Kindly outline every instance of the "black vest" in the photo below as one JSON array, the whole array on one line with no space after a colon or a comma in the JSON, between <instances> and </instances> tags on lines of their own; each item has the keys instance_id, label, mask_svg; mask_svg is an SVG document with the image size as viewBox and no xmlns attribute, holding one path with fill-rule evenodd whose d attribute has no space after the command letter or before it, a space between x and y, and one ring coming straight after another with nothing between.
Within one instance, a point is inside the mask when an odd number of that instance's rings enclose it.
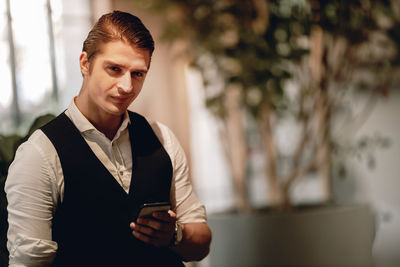
<instances>
[{"instance_id":1,"label":"black vest","mask_svg":"<svg viewBox=\"0 0 400 267\"><path fill-rule=\"evenodd\" d=\"M130 190L128 195L95 155L70 119L63 113L41 128L53 144L60 159L64 178L64 198L62 203L58 206L53 219L52 232L53 239L58 243L58 249L53 266L117 266L183 266L179 257L167 248L160 248L144 243L133 236L129 224L136 220L139 207L144 203L165 201L169 202L172 173L172 167L171 160L145 118L136 113L128 112L132 123L128 126L132 151L132 157L133 163Z\"/></svg>"}]
</instances>

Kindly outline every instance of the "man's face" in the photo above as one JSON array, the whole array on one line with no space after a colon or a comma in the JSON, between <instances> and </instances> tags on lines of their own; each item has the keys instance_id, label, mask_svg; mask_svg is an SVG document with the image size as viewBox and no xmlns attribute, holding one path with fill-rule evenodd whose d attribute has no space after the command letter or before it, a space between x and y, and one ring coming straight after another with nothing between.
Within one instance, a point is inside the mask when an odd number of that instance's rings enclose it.
<instances>
[{"instance_id":1,"label":"man's face","mask_svg":"<svg viewBox=\"0 0 400 267\"><path fill-rule=\"evenodd\" d=\"M140 92L148 70L150 62L150 53L148 50L136 48L122 41L115 41L102 44L99 51L89 64L86 52L82 53L80 59L81 70L84 77L84 82L81 94L84 99L86 110L89 116L119 116L124 113Z\"/></svg>"}]
</instances>

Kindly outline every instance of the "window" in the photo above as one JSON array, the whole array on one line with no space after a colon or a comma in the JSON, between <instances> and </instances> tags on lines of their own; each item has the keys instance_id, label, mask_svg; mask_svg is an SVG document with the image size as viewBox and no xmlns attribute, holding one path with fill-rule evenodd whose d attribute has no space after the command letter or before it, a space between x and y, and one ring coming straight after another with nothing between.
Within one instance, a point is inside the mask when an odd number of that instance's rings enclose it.
<instances>
[{"instance_id":1,"label":"window","mask_svg":"<svg viewBox=\"0 0 400 267\"><path fill-rule=\"evenodd\" d=\"M16 132L24 134L31 123L38 116L50 112L54 114L58 106L58 96L60 85L60 78L64 72L59 51L62 51L60 39L61 19L61 0L0 0L0 75L1 79L0 96L0 133L5 134Z\"/></svg>"}]
</instances>

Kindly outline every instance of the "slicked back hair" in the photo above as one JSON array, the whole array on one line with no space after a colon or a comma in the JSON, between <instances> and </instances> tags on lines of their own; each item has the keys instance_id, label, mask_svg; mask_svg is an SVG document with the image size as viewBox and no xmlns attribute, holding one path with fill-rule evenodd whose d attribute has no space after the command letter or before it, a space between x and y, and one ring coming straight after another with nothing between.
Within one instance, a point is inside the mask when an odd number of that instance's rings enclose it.
<instances>
[{"instance_id":1,"label":"slicked back hair","mask_svg":"<svg viewBox=\"0 0 400 267\"><path fill-rule=\"evenodd\" d=\"M103 44L114 41L124 41L137 48L149 50L151 56L154 50L154 41L148 29L143 24L139 18L131 14L120 11L115 11L105 14L100 17L89 33L83 44L83 49L81 50L86 52L88 57L88 61L91 62L99 51L101 43Z\"/></svg>"}]
</instances>

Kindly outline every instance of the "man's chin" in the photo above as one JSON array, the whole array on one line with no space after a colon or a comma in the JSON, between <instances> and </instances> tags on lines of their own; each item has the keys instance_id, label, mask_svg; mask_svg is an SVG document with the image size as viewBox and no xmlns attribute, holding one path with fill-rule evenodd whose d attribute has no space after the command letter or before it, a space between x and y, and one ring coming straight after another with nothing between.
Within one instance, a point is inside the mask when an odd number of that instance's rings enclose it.
<instances>
[{"instance_id":1,"label":"man's chin","mask_svg":"<svg viewBox=\"0 0 400 267\"><path fill-rule=\"evenodd\" d=\"M121 116L121 115L125 114L126 111L128 107L126 106L113 106L108 109L108 113L111 115L117 116Z\"/></svg>"}]
</instances>

